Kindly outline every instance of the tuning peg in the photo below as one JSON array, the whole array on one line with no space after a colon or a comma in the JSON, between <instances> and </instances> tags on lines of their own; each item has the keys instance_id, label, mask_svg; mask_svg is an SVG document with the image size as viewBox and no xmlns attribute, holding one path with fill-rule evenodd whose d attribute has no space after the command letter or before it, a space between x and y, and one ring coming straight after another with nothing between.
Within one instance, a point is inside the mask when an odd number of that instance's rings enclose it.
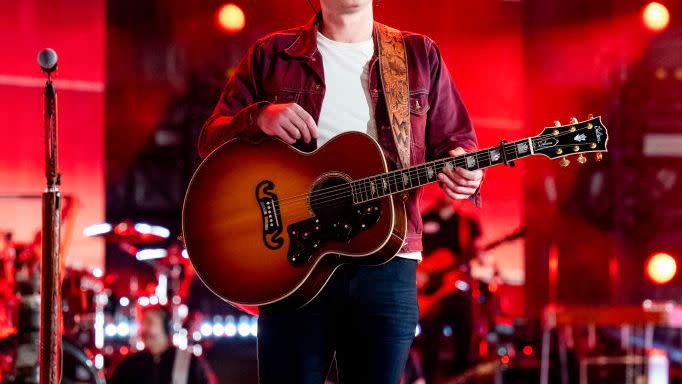
<instances>
[{"instance_id":1,"label":"tuning peg","mask_svg":"<svg viewBox=\"0 0 682 384\"><path fill-rule=\"evenodd\" d=\"M589 115L588 113L587 119L589 120L594 118L594 116L591 112Z\"/></svg>"},{"instance_id":2,"label":"tuning peg","mask_svg":"<svg viewBox=\"0 0 682 384\"><path fill-rule=\"evenodd\" d=\"M576 117L572 117L570 120L570 124L576 124L578 123L578 119Z\"/></svg>"},{"instance_id":3,"label":"tuning peg","mask_svg":"<svg viewBox=\"0 0 682 384\"><path fill-rule=\"evenodd\" d=\"M587 158L581 154L580 154L577 159L578 163L583 164L585 164L587 162Z\"/></svg>"},{"instance_id":4,"label":"tuning peg","mask_svg":"<svg viewBox=\"0 0 682 384\"><path fill-rule=\"evenodd\" d=\"M559 161L560 166L565 167L566 167L570 164L570 160L569 160L565 157L564 157Z\"/></svg>"},{"instance_id":5,"label":"tuning peg","mask_svg":"<svg viewBox=\"0 0 682 384\"><path fill-rule=\"evenodd\" d=\"M560 121L559 120L555 120L554 122L554 126L556 127L560 127L562 125Z\"/></svg>"},{"instance_id":6,"label":"tuning peg","mask_svg":"<svg viewBox=\"0 0 682 384\"><path fill-rule=\"evenodd\" d=\"M595 156L595 161L599 162L600 161L602 160L603 156L603 154L601 153L596 153Z\"/></svg>"}]
</instances>

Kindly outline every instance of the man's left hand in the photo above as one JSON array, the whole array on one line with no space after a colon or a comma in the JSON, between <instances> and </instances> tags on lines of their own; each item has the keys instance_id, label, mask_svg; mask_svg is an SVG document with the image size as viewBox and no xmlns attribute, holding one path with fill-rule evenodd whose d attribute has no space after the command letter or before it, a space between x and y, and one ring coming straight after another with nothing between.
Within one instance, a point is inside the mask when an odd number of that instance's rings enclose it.
<instances>
[{"instance_id":1,"label":"man's left hand","mask_svg":"<svg viewBox=\"0 0 682 384\"><path fill-rule=\"evenodd\" d=\"M452 199L467 199L477 191L481 183L484 171L480 170L471 171L457 167L453 169L443 168L442 171L438 176L440 184L446 195ZM449 152L453 156L461 155L467 153L460 147L459 147Z\"/></svg>"}]
</instances>

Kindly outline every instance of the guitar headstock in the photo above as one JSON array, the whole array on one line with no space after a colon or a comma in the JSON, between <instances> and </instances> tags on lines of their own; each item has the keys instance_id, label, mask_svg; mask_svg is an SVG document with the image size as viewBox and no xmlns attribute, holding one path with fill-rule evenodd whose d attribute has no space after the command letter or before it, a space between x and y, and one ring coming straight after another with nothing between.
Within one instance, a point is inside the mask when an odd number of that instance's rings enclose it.
<instances>
[{"instance_id":1,"label":"guitar headstock","mask_svg":"<svg viewBox=\"0 0 682 384\"><path fill-rule=\"evenodd\" d=\"M597 161L601 160L602 152L607 152L607 147L608 133L606 128L603 124L600 117L590 117L587 120L579 122L576 118L572 118L569 125L562 125L557 120L553 127L546 128L537 136L531 138L532 140L535 154L542 154L552 159L561 157L560 165L564 166L568 166L571 162L565 157L573 155L578 155L577 161L582 165L588 160L582 154L592 152L596 153L595 158Z\"/></svg>"}]
</instances>

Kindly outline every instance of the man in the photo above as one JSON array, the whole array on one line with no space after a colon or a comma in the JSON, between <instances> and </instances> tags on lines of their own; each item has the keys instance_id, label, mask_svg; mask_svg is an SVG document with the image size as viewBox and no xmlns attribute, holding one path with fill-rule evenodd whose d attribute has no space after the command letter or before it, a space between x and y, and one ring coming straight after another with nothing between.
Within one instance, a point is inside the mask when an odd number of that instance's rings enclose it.
<instances>
[{"instance_id":1,"label":"man","mask_svg":"<svg viewBox=\"0 0 682 384\"><path fill-rule=\"evenodd\" d=\"M214 113L205 124L199 139L199 153L203 158L225 141L235 137L254 138L263 134L276 137L303 150L313 150L337 134L349 130L362 131L377 139L389 159L397 164L398 155L394 145L379 74L376 31L371 0L321 0L321 12L306 26L271 34L256 42L244 58L227 84ZM335 355L341 383L398 383L413 339L418 316L415 276L416 265L421 256L421 222L418 209L419 191L413 191L406 202L408 221L406 244L396 258L383 265L375 267L344 266L338 269L316 299L301 309L287 312L261 308L259 320L259 374L261 383L322 383ZM452 150L463 153L476 147L476 139L467 114L435 45L431 40L421 35L404 32L410 93L409 100L412 130L410 148L412 165L422 163L428 158L444 157ZM438 176L446 194L453 199L478 198L477 192L483 173L446 169Z\"/></svg>"},{"instance_id":2,"label":"man","mask_svg":"<svg viewBox=\"0 0 682 384\"><path fill-rule=\"evenodd\" d=\"M155 306L146 308L142 314L142 319L140 325L140 332L141 338L145 345L145 350L134 354L121 361L116 368L109 382L115 384L143 383L148 384L201 384L216 383L212 373L204 361L197 358L187 351L181 351L171 345L170 314L164 307Z\"/></svg>"},{"instance_id":3,"label":"man","mask_svg":"<svg viewBox=\"0 0 682 384\"><path fill-rule=\"evenodd\" d=\"M432 200L422 205L423 218L423 243L424 261L417 270L417 287L422 297L439 299L429 306L421 308L420 316L422 360L426 383L430 384L435 382L443 330L446 325L452 328L454 360L451 365L452 373L459 374L469 368L472 339L474 327L472 288L468 284L462 285L455 284L457 280L471 284L469 263L480 256L479 250L482 231L477 217L466 209L462 201L451 201L437 191L432 191Z\"/></svg>"}]
</instances>

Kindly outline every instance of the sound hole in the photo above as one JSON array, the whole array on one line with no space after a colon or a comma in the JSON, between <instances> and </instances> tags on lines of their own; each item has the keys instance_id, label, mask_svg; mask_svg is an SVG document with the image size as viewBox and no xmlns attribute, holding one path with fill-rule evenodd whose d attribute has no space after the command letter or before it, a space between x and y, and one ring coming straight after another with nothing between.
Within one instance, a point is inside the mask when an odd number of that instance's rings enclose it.
<instances>
[{"instance_id":1,"label":"sound hole","mask_svg":"<svg viewBox=\"0 0 682 384\"><path fill-rule=\"evenodd\" d=\"M315 185L310 196L310 206L314 213L318 217L337 217L346 211L353 205L353 200L350 182L342 177L338 176L333 176L325 179Z\"/></svg>"}]
</instances>

